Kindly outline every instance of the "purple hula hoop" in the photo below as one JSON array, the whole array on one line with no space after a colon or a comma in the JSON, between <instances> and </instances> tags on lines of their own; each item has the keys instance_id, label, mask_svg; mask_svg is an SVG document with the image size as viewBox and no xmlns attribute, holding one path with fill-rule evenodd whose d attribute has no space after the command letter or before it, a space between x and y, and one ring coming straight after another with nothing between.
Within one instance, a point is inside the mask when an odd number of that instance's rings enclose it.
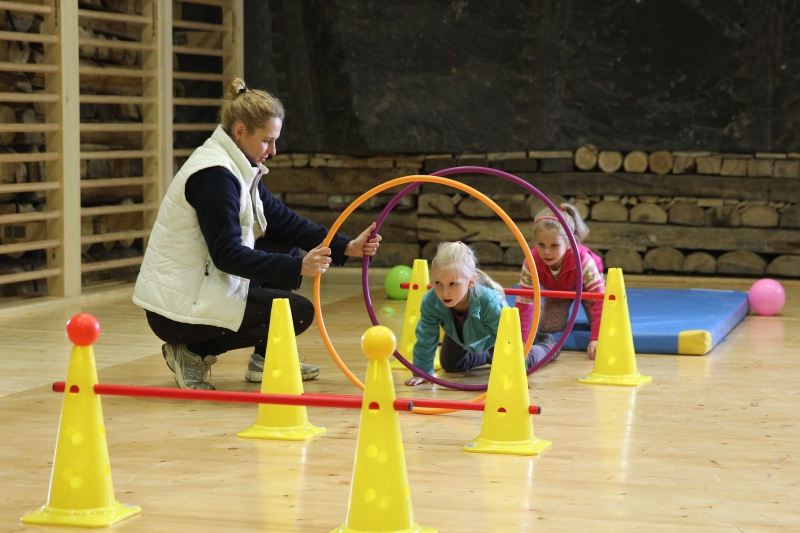
<instances>
[{"instance_id":1,"label":"purple hula hoop","mask_svg":"<svg viewBox=\"0 0 800 533\"><path fill-rule=\"evenodd\" d=\"M564 228L574 255L576 268L578 272L582 271L578 246L573 234L559 209L542 193L532 185L514 175L493 168L465 166L447 169L435 172L429 175L443 177L460 173L475 173L491 175L505 179L522 187L544 202L546 206L552 210L556 217ZM437 378L424 372L403 357L399 352L395 351L394 356L411 371L431 382L451 389L469 391L483 391L487 389L487 385L466 385L451 382ZM569 334L577 318L580 305L574 305L573 310L564 331L558 341L543 359L526 371L528 376L551 360L554 354L558 352ZM414 182L405 187L390 201L381 213L376 221L376 227L369 238L377 234L384 221L393 208L409 193L425 182ZM366 255L363 260L362 273L362 285L366 307L373 325L380 325L375 314L370 294L368 274L370 258ZM576 286L575 303L581 302L582 293L582 283ZM531 265L534 270L536 265ZM535 330L530 333L535 335Z\"/></svg>"}]
</instances>

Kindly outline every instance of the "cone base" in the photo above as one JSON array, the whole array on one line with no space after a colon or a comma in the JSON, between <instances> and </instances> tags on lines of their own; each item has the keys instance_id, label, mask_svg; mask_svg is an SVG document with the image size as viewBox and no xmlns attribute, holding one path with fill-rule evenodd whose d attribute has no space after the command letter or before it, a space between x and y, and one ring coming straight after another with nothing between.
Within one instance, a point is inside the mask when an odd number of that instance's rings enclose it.
<instances>
[{"instance_id":1,"label":"cone base","mask_svg":"<svg viewBox=\"0 0 800 533\"><path fill-rule=\"evenodd\" d=\"M613 375L605 375L592 372L583 378L578 379L579 383L611 385L622 386L636 386L651 382L653 377L649 376L644 376L639 373L619 376Z\"/></svg>"},{"instance_id":2,"label":"cone base","mask_svg":"<svg viewBox=\"0 0 800 533\"><path fill-rule=\"evenodd\" d=\"M240 438L272 440L281 440L300 441L309 440L322 434L327 430L323 427L318 427L309 423L303 426L283 427L271 427L255 424L249 428L242 431L237 434Z\"/></svg>"},{"instance_id":3,"label":"cone base","mask_svg":"<svg viewBox=\"0 0 800 533\"><path fill-rule=\"evenodd\" d=\"M462 447L465 452L480 453L504 454L509 455L538 455L551 447L553 442L536 438L524 441L497 441L484 438L480 436Z\"/></svg>"},{"instance_id":4,"label":"cone base","mask_svg":"<svg viewBox=\"0 0 800 533\"><path fill-rule=\"evenodd\" d=\"M378 533L436 533L439 531L433 528L421 527L415 524L409 529L390 531L382 531ZM344 524L338 528L330 532L333 533L377 533L372 530L368 532L363 530L357 530L348 527Z\"/></svg>"},{"instance_id":5,"label":"cone base","mask_svg":"<svg viewBox=\"0 0 800 533\"><path fill-rule=\"evenodd\" d=\"M48 506L44 506L40 509L27 514L21 518L22 524L66 526L93 528L108 527L140 512L142 507L116 502L109 507L84 510L75 510L56 508Z\"/></svg>"}]
</instances>

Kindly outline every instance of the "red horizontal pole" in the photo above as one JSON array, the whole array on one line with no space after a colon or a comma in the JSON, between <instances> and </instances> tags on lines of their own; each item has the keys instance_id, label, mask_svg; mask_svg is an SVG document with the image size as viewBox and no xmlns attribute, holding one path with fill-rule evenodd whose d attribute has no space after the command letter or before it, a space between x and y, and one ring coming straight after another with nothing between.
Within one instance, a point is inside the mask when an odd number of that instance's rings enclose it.
<instances>
[{"instance_id":1,"label":"red horizontal pole","mask_svg":"<svg viewBox=\"0 0 800 533\"><path fill-rule=\"evenodd\" d=\"M481 411L485 410L485 403L465 401L455 401L415 398L397 398L396 401L409 402L415 407L450 409L462 410ZM534 415L541 414L541 406L530 405L529 408L529 413ZM319 396L343 397L354 398L362 398L361 396L353 395L323 394L316 394Z\"/></svg>"},{"instance_id":2,"label":"red horizontal pole","mask_svg":"<svg viewBox=\"0 0 800 533\"><path fill-rule=\"evenodd\" d=\"M363 397L356 395L344 395L305 393L301 395L266 394L258 392L214 391L102 384L98 384L93 388L96 394L105 395L205 401L264 404L300 405L312 407L362 408ZM397 398L392 405L398 411L411 411L415 406L448 409L483 411L485 404L476 402L439 400L412 398ZM57 382L52 385L55 392L65 392L66 382ZM530 406L529 410L530 414L541 414L541 408L537 406Z\"/></svg>"},{"instance_id":3,"label":"red horizontal pole","mask_svg":"<svg viewBox=\"0 0 800 533\"><path fill-rule=\"evenodd\" d=\"M574 299L576 294L574 291L566 291L540 290L540 296L548 298L553 298ZM535 292L531 289L503 288L506 295L521 296L534 296ZM605 293L588 292L583 292L581 299L594 300L604 300ZM408 289L411 283L403 282L399 285L401 289ZM432 284L428 284L428 289L432 288Z\"/></svg>"},{"instance_id":4,"label":"red horizontal pole","mask_svg":"<svg viewBox=\"0 0 800 533\"><path fill-rule=\"evenodd\" d=\"M479 411L483 411L485 408L485 403L471 402L438 400L414 398L407 401L413 401L413 407L428 407L448 409L453 409ZM541 414L541 407L533 405L529 406L529 413L534 415Z\"/></svg>"},{"instance_id":5,"label":"red horizontal pole","mask_svg":"<svg viewBox=\"0 0 800 533\"><path fill-rule=\"evenodd\" d=\"M540 290L541 297L550 298L574 299L577 292L570 291ZM524 289L504 288L505 295L522 296L534 296L534 291L530 289ZM584 300L604 300L605 293L588 292L582 292L581 299Z\"/></svg>"},{"instance_id":6,"label":"red horizontal pole","mask_svg":"<svg viewBox=\"0 0 800 533\"><path fill-rule=\"evenodd\" d=\"M358 409L362 407L363 397L337 397L333 395L318 395L307 393L301 395L265 394L258 392L213 391L167 388L98 384L93 387L96 394L105 395L205 401L243 403L293 405L316 407L351 408ZM396 400L393 407L397 410L409 411L413 409L413 404L405 401ZM54 392L64 392L66 386L64 382L56 382L53 386Z\"/></svg>"}]
</instances>

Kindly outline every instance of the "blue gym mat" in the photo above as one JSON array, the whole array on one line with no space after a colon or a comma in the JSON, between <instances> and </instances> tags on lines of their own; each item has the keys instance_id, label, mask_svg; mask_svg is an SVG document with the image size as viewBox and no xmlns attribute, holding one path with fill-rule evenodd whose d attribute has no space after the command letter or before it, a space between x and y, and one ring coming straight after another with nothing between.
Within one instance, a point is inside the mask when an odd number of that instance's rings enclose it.
<instances>
[{"instance_id":1,"label":"blue gym mat","mask_svg":"<svg viewBox=\"0 0 800 533\"><path fill-rule=\"evenodd\" d=\"M747 293L740 291L728 291L697 289L684 290L632 288L626 289L635 353L694 355L704 355L720 342L725 340L725 336L745 317L748 311ZM585 351L589 343L590 327L582 305L578 318L567 340L563 346L563 350ZM516 298L508 296L507 300L512 307Z\"/></svg>"}]
</instances>

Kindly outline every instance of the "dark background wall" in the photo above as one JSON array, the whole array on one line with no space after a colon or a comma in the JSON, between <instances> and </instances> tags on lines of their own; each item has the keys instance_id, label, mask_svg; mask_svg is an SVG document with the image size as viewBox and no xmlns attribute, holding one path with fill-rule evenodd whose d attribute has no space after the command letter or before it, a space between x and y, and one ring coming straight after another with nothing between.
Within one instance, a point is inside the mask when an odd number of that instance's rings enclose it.
<instances>
[{"instance_id":1,"label":"dark background wall","mask_svg":"<svg viewBox=\"0 0 800 533\"><path fill-rule=\"evenodd\" d=\"M270 90L283 99L289 111L279 147L282 151L343 153L353 155L453 152L459 153L545 149L573 149L589 141L606 150L709 150L729 152L800 152L800 2L787 0L554 0L430 1L408 0L247 0L245 7L246 80L250 86Z\"/></svg>"}]
</instances>

